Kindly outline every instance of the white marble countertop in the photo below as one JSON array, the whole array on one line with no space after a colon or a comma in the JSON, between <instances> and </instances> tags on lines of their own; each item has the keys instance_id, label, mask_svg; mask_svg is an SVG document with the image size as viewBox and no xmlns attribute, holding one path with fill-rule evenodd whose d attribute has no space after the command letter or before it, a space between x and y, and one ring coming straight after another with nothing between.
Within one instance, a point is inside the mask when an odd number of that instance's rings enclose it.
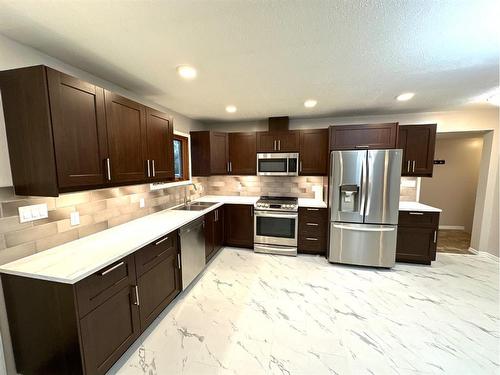
<instances>
[{"instance_id":1,"label":"white marble countertop","mask_svg":"<svg viewBox=\"0 0 500 375\"><path fill-rule=\"evenodd\" d=\"M320 208L327 208L327 204L324 201L318 200L311 198L299 198L298 201L299 207L303 207Z\"/></svg>"},{"instance_id":2,"label":"white marble countertop","mask_svg":"<svg viewBox=\"0 0 500 375\"><path fill-rule=\"evenodd\" d=\"M0 266L0 272L69 284L73 284L114 262L130 254L166 234L173 231L222 205L224 203L218 203L202 211L182 211L169 209L134 220L129 222L80 239L76 240L10 263Z\"/></svg>"},{"instance_id":3,"label":"white marble countertop","mask_svg":"<svg viewBox=\"0 0 500 375\"><path fill-rule=\"evenodd\" d=\"M417 202L412 202L400 201L399 206L399 211L412 211L433 212L442 212L442 210L441 209L430 206Z\"/></svg>"},{"instance_id":4,"label":"white marble countertop","mask_svg":"<svg viewBox=\"0 0 500 375\"><path fill-rule=\"evenodd\" d=\"M216 202L220 202L228 204L255 204L260 197L256 196L227 196L211 195L207 195L197 199L197 201ZM309 198L298 198L298 203L299 207L306 207L325 208L327 207L326 203L322 201Z\"/></svg>"}]
</instances>

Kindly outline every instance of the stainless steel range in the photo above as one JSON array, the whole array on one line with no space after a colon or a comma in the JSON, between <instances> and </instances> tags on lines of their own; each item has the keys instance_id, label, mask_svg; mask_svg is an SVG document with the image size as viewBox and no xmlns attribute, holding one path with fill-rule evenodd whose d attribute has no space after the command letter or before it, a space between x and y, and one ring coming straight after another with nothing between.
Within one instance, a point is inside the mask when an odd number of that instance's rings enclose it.
<instances>
[{"instance_id":1,"label":"stainless steel range","mask_svg":"<svg viewBox=\"0 0 500 375\"><path fill-rule=\"evenodd\" d=\"M298 211L298 199L293 197L278 197L262 196L256 203L254 207L254 252L296 256L297 254Z\"/></svg>"}]
</instances>

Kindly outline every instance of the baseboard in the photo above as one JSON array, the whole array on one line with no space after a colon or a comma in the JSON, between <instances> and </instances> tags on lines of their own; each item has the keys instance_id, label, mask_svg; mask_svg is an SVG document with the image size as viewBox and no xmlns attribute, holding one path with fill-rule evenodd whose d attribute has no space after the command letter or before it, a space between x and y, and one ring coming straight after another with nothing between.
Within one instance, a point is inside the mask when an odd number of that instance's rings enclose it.
<instances>
[{"instance_id":1,"label":"baseboard","mask_svg":"<svg viewBox=\"0 0 500 375\"><path fill-rule=\"evenodd\" d=\"M443 225L439 225L439 229L442 230L465 230L465 227L463 226L453 226Z\"/></svg>"},{"instance_id":2,"label":"baseboard","mask_svg":"<svg viewBox=\"0 0 500 375\"><path fill-rule=\"evenodd\" d=\"M482 255L494 261L498 262L500 261L499 257L492 254L488 252L484 251L479 251L471 247L469 247L469 251L474 254L478 255Z\"/></svg>"}]
</instances>

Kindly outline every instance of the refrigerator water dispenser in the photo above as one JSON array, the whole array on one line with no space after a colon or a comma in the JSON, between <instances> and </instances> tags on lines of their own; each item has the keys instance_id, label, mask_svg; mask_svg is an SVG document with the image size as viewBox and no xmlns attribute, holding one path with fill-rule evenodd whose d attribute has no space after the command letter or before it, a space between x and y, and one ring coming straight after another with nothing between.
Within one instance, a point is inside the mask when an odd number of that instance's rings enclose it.
<instances>
[{"instance_id":1,"label":"refrigerator water dispenser","mask_svg":"<svg viewBox=\"0 0 500 375\"><path fill-rule=\"evenodd\" d=\"M355 212L359 211L358 203L359 201L358 197L359 197L359 185L340 185L340 198L339 202L340 204L339 211L346 212Z\"/></svg>"}]
</instances>

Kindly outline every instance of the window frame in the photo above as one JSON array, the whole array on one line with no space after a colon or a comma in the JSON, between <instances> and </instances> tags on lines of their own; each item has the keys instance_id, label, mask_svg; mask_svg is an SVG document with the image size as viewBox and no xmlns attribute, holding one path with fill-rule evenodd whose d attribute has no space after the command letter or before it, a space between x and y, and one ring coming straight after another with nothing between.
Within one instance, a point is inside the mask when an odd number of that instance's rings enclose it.
<instances>
[{"instance_id":1,"label":"window frame","mask_svg":"<svg viewBox=\"0 0 500 375\"><path fill-rule=\"evenodd\" d=\"M182 155L181 154L182 161L182 177L179 178L175 177L175 170L174 173L174 181L177 182L183 181L187 181L191 180L190 166L189 155L189 138L185 136L178 134L173 134L173 140L181 141ZM187 179L185 175L187 170L188 174Z\"/></svg>"}]
</instances>

